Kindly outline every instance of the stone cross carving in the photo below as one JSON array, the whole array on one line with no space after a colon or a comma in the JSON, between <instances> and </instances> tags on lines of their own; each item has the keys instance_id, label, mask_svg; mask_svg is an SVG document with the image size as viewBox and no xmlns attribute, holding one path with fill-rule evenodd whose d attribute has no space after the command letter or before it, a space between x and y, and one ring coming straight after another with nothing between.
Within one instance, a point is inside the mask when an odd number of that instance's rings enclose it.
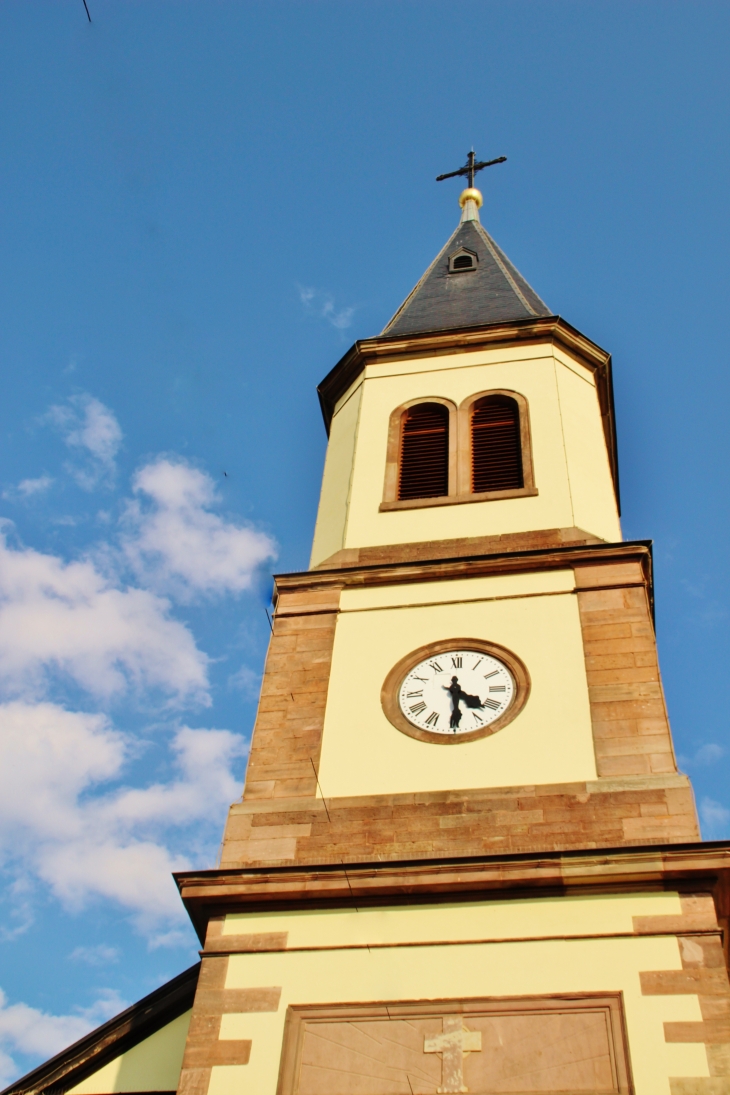
<instances>
[{"instance_id":1,"label":"stone cross carving","mask_svg":"<svg viewBox=\"0 0 730 1095\"><path fill-rule=\"evenodd\" d=\"M442 1057L442 1085L437 1090L442 1095L449 1093L468 1093L468 1088L464 1085L463 1070L464 1057L470 1052L481 1052L481 1032L470 1031L464 1028L462 1015L443 1016L443 1032L433 1037L426 1037L424 1041L424 1053L440 1053Z\"/></svg>"}]
</instances>

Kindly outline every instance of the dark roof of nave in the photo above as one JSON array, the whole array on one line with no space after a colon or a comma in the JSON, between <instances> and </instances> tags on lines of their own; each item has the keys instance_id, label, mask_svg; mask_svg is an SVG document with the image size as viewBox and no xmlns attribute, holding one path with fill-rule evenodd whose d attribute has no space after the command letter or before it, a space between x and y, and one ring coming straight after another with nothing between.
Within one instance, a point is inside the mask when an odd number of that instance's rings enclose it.
<instances>
[{"instance_id":1,"label":"dark roof of nave","mask_svg":"<svg viewBox=\"0 0 730 1095\"><path fill-rule=\"evenodd\" d=\"M381 336L412 334L548 316L552 313L477 220L466 220L460 224L439 254L382 332ZM476 254L478 260L476 270L449 273L449 256L463 248Z\"/></svg>"}]
</instances>

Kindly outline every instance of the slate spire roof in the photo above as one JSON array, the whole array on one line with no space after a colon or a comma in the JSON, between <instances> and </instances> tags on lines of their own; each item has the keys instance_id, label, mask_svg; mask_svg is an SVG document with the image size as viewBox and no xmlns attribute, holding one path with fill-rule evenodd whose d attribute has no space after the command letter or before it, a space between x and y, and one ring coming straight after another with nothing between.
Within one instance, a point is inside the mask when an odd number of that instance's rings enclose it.
<instances>
[{"instance_id":1,"label":"slate spire roof","mask_svg":"<svg viewBox=\"0 0 730 1095\"><path fill-rule=\"evenodd\" d=\"M527 319L538 316L551 316L551 311L512 264L480 223L476 202L465 202L462 222L382 332L383 336L402 335ZM475 269L450 271L450 259L462 249L476 256ZM478 193L472 189L461 196Z\"/></svg>"}]
</instances>

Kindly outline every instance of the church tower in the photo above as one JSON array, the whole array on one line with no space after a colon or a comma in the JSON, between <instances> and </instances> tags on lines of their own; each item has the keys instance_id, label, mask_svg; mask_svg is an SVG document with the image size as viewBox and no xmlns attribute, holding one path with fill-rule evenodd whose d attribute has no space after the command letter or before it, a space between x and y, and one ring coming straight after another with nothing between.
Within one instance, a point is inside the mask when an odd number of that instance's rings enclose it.
<instances>
[{"instance_id":1,"label":"church tower","mask_svg":"<svg viewBox=\"0 0 730 1095\"><path fill-rule=\"evenodd\" d=\"M610 355L550 310L479 223L480 192L468 187L457 229L380 336L355 343L318 388L329 441L309 571L277 576L274 624L242 801L231 808L218 871L180 875L181 894L206 943L180 1086L182 1095L422 1095L439 1092L600 1092L675 1095L730 1092L730 999L722 947L727 902L710 846L701 847L690 783L677 769L659 674L653 625L651 545L622 541Z\"/></svg>"},{"instance_id":2,"label":"church tower","mask_svg":"<svg viewBox=\"0 0 730 1095\"><path fill-rule=\"evenodd\" d=\"M730 989L726 970L730 864L727 844L701 844L691 786L677 769L658 667L654 630L651 545L622 540L610 355L549 309L481 225L472 154L457 229L380 335L356 342L318 387L329 442L309 570L276 576L274 622L242 799L230 808L218 870L178 874L179 889L204 946L178 1087L180 1095L394 1095L562 1093L566 1095L730 1095ZM73 1095L102 1095L92 1076Z\"/></svg>"},{"instance_id":3,"label":"church tower","mask_svg":"<svg viewBox=\"0 0 730 1095\"><path fill-rule=\"evenodd\" d=\"M318 388L329 441L309 571L276 577L276 613L242 801L231 808L218 871L180 875L181 893L206 945L179 1090L186 1095L423 1095L438 1092L600 1092L675 1095L730 1092L730 1000L722 946L727 908L724 856L700 844L690 781L677 770L657 662L649 543L622 541L610 356L546 306L480 224L481 194L471 186L461 194L461 222L380 336L356 342Z\"/></svg>"}]
</instances>

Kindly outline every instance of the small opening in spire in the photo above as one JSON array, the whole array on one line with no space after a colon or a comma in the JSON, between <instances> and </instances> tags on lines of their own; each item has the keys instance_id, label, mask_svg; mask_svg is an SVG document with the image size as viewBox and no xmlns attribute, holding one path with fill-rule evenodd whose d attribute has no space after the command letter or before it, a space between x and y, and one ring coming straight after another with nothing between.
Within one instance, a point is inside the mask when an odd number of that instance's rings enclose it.
<instances>
[{"instance_id":1,"label":"small opening in spire","mask_svg":"<svg viewBox=\"0 0 730 1095\"><path fill-rule=\"evenodd\" d=\"M461 248L449 257L449 272L452 273L464 272L476 269L478 260L477 255L465 248Z\"/></svg>"}]
</instances>

